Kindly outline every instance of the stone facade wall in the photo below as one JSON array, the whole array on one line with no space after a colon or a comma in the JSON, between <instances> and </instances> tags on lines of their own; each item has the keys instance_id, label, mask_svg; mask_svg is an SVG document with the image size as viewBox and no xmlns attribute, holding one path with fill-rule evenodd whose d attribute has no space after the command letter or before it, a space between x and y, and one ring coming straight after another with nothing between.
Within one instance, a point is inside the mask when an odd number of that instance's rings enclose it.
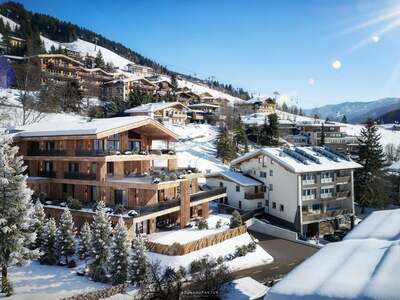
<instances>
[{"instance_id":1,"label":"stone facade wall","mask_svg":"<svg viewBox=\"0 0 400 300\"><path fill-rule=\"evenodd\" d=\"M86 293L72 296L70 297L65 298L62 300L96 300L110 297L117 294L126 292L127 288L128 288L128 284L119 284L121 285L112 286L112 287L96 291Z\"/></svg>"}]
</instances>

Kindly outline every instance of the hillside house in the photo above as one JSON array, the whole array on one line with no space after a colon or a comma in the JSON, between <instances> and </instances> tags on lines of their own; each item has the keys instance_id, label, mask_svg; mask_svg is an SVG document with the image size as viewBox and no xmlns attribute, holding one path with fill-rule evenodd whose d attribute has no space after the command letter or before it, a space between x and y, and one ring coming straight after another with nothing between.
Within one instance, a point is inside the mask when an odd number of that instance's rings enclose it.
<instances>
[{"instance_id":1,"label":"hillside house","mask_svg":"<svg viewBox=\"0 0 400 300\"><path fill-rule=\"evenodd\" d=\"M266 98L254 98L246 101L235 103L235 108L240 115L244 115L258 113L272 114L276 113L276 101L273 99L268 97Z\"/></svg>"}]
</instances>

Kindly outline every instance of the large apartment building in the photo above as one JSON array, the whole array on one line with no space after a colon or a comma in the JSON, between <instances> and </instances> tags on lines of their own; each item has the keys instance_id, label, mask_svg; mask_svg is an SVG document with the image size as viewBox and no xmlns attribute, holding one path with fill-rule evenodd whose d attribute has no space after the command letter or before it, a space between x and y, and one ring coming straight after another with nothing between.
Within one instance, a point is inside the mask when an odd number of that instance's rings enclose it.
<instances>
[{"instance_id":1,"label":"large apartment building","mask_svg":"<svg viewBox=\"0 0 400 300\"><path fill-rule=\"evenodd\" d=\"M351 217L354 213L354 203L353 170L362 167L350 159L326 147L303 147L291 148L271 147L256 150L234 160L231 165L239 171L264 183L267 189L265 197L266 202L265 211L268 218L277 223L308 236L330 232L339 226L340 221L346 216Z\"/></svg>"},{"instance_id":2,"label":"large apartment building","mask_svg":"<svg viewBox=\"0 0 400 300\"><path fill-rule=\"evenodd\" d=\"M133 238L136 232L151 233L162 227L179 224L183 227L187 225L191 217L200 215L204 217L208 217L208 202L226 196L225 189L217 189L201 192L198 187L198 177L202 175L193 169L178 169L173 145L177 137L174 133L156 121L146 116L136 116L105 119L86 120L58 123L35 124L15 133L13 138L27 166L29 187L46 198L45 212L57 219L71 199L76 199L83 205L81 209L70 208L78 228L86 221L90 222L93 218L93 208L98 201L104 201L109 208L112 221L116 222L121 215L129 228L129 237ZM153 142L164 147L153 149Z\"/></svg>"}]
</instances>

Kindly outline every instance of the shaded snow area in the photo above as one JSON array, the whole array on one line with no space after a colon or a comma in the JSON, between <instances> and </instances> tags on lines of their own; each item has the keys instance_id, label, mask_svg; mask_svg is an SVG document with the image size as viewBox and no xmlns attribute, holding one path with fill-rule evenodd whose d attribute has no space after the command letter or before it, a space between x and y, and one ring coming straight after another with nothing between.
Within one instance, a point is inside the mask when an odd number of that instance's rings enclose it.
<instances>
[{"instance_id":1,"label":"shaded snow area","mask_svg":"<svg viewBox=\"0 0 400 300\"><path fill-rule=\"evenodd\" d=\"M12 20L6 17L7 16L0 15L0 17L3 21L4 25L6 25L8 23L12 31L14 31L21 26Z\"/></svg>"},{"instance_id":2,"label":"shaded snow area","mask_svg":"<svg viewBox=\"0 0 400 300\"><path fill-rule=\"evenodd\" d=\"M59 299L78 294L111 287L108 284L96 283L92 281L87 277L77 276L73 269L69 269L65 267L42 265L35 261L28 265L21 267L11 267L9 270L9 275L14 287L14 295L6 299L15 300L24 300L28 299L32 300L55 299Z\"/></svg>"},{"instance_id":3,"label":"shaded snow area","mask_svg":"<svg viewBox=\"0 0 400 300\"><path fill-rule=\"evenodd\" d=\"M220 160L216 158L216 148L215 144L218 133L218 128L215 126L204 124L171 125L166 124L167 127L179 136L179 140L175 146L179 167L188 167L188 166L197 168L203 172L207 172L220 171L228 169L228 166L224 165Z\"/></svg>"},{"instance_id":4,"label":"shaded snow area","mask_svg":"<svg viewBox=\"0 0 400 300\"><path fill-rule=\"evenodd\" d=\"M302 299L399 299L400 291L399 279L400 275L400 209L373 212L340 242L328 244L317 253L297 267L269 291L265 299L271 300Z\"/></svg>"},{"instance_id":5,"label":"shaded snow area","mask_svg":"<svg viewBox=\"0 0 400 300\"><path fill-rule=\"evenodd\" d=\"M193 228L187 228L167 231L154 233L147 236L150 241L162 244L171 245L176 242L182 244L197 240L210 235L225 231L229 228L230 219L231 215L223 214L214 214L207 217L207 221L209 229L199 230L194 224L194 222L191 222ZM220 228L216 228L216 223L220 220L222 226Z\"/></svg>"},{"instance_id":6,"label":"shaded snow area","mask_svg":"<svg viewBox=\"0 0 400 300\"><path fill-rule=\"evenodd\" d=\"M223 285L220 290L219 298L222 300L232 300L230 299L238 300L259 299L265 295L269 288L250 277L244 277L242 278L236 279Z\"/></svg>"},{"instance_id":7,"label":"shaded snow area","mask_svg":"<svg viewBox=\"0 0 400 300\"><path fill-rule=\"evenodd\" d=\"M224 257L228 254L234 253L237 246L246 245L253 241L252 240L251 236L247 233L241 235L224 241L218 244L208 247L180 256L171 256L150 252L147 254L152 261L159 260L163 266L171 266L176 267L182 266L189 270L190 263L194 260L199 259L206 255L217 259L220 256ZM225 264L233 271L245 269L265 264L271 263L273 260L272 256L267 253L264 249L257 245L256 251L248 253L248 254L242 257L238 257L230 261L226 261Z\"/></svg>"}]
</instances>

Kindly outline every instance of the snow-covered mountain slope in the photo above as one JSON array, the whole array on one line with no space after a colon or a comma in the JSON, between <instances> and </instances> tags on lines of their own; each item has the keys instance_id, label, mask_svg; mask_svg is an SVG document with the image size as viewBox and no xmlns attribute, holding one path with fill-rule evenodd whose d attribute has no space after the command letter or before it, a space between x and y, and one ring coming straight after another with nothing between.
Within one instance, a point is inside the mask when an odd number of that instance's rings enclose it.
<instances>
[{"instance_id":1,"label":"snow-covered mountain slope","mask_svg":"<svg viewBox=\"0 0 400 300\"><path fill-rule=\"evenodd\" d=\"M20 27L18 26L21 26L12 20L8 18L7 17L0 14L0 17L3 21L4 25L6 25L8 23L12 31L13 29L13 31Z\"/></svg>"},{"instance_id":2,"label":"snow-covered mountain slope","mask_svg":"<svg viewBox=\"0 0 400 300\"><path fill-rule=\"evenodd\" d=\"M400 108L400 98L385 98L374 101L362 102L363 101L351 102L346 102L338 104L331 105L327 105L314 109L308 109L304 112L309 115L316 113L323 119L327 118L340 120L344 114L348 121L356 123L364 122L368 117L375 119L384 114L390 111Z\"/></svg>"},{"instance_id":3,"label":"snow-covered mountain slope","mask_svg":"<svg viewBox=\"0 0 400 300\"><path fill-rule=\"evenodd\" d=\"M41 35L41 38L45 46L45 48L48 52L53 45L56 49L60 46L67 49L79 52L83 58L87 53L91 56L96 56L98 51L100 51L106 63L111 62L115 66L120 68L132 62L113 52L105 48L83 40L79 39L76 41L69 43L62 43L56 42L45 37Z\"/></svg>"}]
</instances>

